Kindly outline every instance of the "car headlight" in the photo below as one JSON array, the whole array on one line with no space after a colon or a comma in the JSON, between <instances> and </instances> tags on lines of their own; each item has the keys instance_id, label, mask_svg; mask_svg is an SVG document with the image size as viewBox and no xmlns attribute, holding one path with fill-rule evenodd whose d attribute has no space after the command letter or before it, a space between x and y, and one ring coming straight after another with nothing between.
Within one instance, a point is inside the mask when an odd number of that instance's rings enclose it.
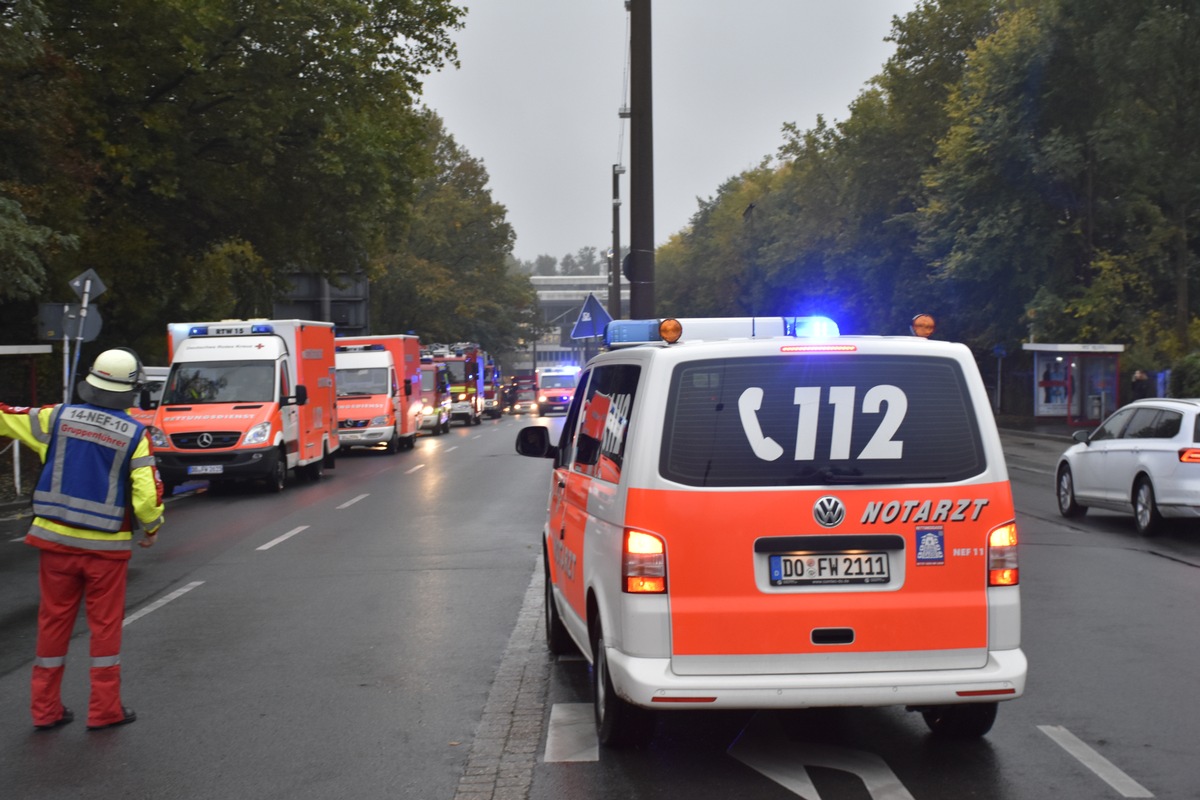
<instances>
[{"instance_id":1,"label":"car headlight","mask_svg":"<svg viewBox=\"0 0 1200 800\"><path fill-rule=\"evenodd\" d=\"M170 446L169 440L163 431L154 426L147 426L153 447L160 448L166 448Z\"/></svg>"},{"instance_id":2,"label":"car headlight","mask_svg":"<svg viewBox=\"0 0 1200 800\"><path fill-rule=\"evenodd\" d=\"M434 408L430 405L425 405L422 410L423 415L430 415L434 413Z\"/></svg>"},{"instance_id":3,"label":"car headlight","mask_svg":"<svg viewBox=\"0 0 1200 800\"><path fill-rule=\"evenodd\" d=\"M271 422L264 422L252 427L245 436L244 441L244 445L251 445L260 444L268 442L271 429Z\"/></svg>"},{"instance_id":4,"label":"car headlight","mask_svg":"<svg viewBox=\"0 0 1200 800\"><path fill-rule=\"evenodd\" d=\"M385 425L387 421L386 415L381 415L372 418L369 425L373 427Z\"/></svg>"},{"instance_id":5,"label":"car headlight","mask_svg":"<svg viewBox=\"0 0 1200 800\"><path fill-rule=\"evenodd\" d=\"M459 395L458 400L461 401L466 401L468 397L467 393L464 392Z\"/></svg>"}]
</instances>

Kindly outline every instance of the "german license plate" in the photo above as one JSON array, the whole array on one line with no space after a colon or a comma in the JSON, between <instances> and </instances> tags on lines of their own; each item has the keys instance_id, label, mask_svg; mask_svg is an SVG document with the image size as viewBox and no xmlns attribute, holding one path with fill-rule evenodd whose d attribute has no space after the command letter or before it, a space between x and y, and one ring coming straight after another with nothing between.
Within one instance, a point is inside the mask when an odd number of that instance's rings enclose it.
<instances>
[{"instance_id":1,"label":"german license plate","mask_svg":"<svg viewBox=\"0 0 1200 800\"><path fill-rule=\"evenodd\" d=\"M888 554L884 552L848 553L773 555L769 556L770 584L774 586L868 584L888 583L890 579Z\"/></svg>"},{"instance_id":2,"label":"german license plate","mask_svg":"<svg viewBox=\"0 0 1200 800\"><path fill-rule=\"evenodd\" d=\"M215 465L197 465L187 467L187 474L192 475L200 475L223 474L223 465L217 464Z\"/></svg>"}]
</instances>

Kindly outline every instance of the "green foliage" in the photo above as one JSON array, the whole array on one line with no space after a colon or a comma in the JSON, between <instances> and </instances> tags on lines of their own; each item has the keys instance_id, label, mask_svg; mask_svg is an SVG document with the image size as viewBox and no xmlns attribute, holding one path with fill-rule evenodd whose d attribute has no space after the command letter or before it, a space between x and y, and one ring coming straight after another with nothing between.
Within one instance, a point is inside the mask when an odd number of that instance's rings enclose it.
<instances>
[{"instance_id":1,"label":"green foliage","mask_svg":"<svg viewBox=\"0 0 1200 800\"><path fill-rule=\"evenodd\" d=\"M1170 379L1169 391L1171 396L1185 398L1195 398L1200 397L1200 353L1192 352L1180 359L1173 364Z\"/></svg>"},{"instance_id":2,"label":"green foliage","mask_svg":"<svg viewBox=\"0 0 1200 800\"><path fill-rule=\"evenodd\" d=\"M925 0L893 24L894 56L852 105L849 119L831 125L821 118L809 131L787 124L778 157L723 182L715 196L701 201L690 225L658 250L658 307L672 314L833 313L847 330L896 334L918 310L939 317L939 334L989 351L995 342L1043 341L1121 342L1155 369L1188 352L1199 325L1196 305L1200 156L1194 133L1200 129L1200 61L1193 56L1200 37L1200 13L1186 4L1136 0Z\"/></svg>"}]
</instances>

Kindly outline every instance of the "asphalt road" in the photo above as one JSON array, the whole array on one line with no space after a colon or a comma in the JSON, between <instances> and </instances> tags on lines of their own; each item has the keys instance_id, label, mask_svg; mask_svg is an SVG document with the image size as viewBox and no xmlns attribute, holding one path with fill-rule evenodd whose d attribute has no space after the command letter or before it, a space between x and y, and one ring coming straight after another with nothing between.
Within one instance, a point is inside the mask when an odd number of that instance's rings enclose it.
<instances>
[{"instance_id":1,"label":"asphalt road","mask_svg":"<svg viewBox=\"0 0 1200 800\"><path fill-rule=\"evenodd\" d=\"M36 553L15 541L23 521L0 522L0 610L0 798L382 797L456 800L669 798L1003 800L1145 797L1200 798L1200 706L1194 686L1200 643L1194 612L1200 568L1200 531L1173 531L1158 540L1139 539L1129 517L1100 512L1066 523L1055 511L1050 471L1066 440L1005 435L1020 527L1025 649L1031 664L1026 697L1003 705L993 732L981 742L949 744L932 740L920 718L901 709L663 714L650 747L600 752L591 733L587 664L547 657L542 636L538 532L544 519L549 464L513 455L513 436L526 420L508 419L421 440L413 453L352 453L319 484L296 484L277 497L249 491L172 500L160 544L133 557L124 655L125 701L140 713L134 726L89 734L80 721L51 733L34 733L26 710L36 602ZM86 633L74 639L64 694L78 712L86 704Z\"/></svg>"}]
</instances>

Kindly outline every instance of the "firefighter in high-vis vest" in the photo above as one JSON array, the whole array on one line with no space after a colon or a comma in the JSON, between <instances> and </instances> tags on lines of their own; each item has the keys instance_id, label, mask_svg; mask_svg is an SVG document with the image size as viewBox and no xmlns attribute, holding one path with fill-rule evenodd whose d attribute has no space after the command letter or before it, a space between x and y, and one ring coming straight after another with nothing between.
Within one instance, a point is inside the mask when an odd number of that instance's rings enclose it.
<instances>
[{"instance_id":1,"label":"firefighter in high-vis vest","mask_svg":"<svg viewBox=\"0 0 1200 800\"><path fill-rule=\"evenodd\" d=\"M32 678L32 718L37 730L50 730L72 722L75 714L61 703L61 687L69 641L81 601L86 600L86 614L90 632L90 699L86 725L92 731L134 722L136 713L122 705L120 690L120 653L128 566L136 525L144 532L139 546L151 546L163 521L162 489L145 427L126 412L134 404L141 378L141 364L133 350L118 348L101 352L77 390L83 402L32 408L0 405L0 435L19 440L37 453L45 464L32 496L35 517L24 541L40 550L40 600L36 653Z\"/></svg>"}]
</instances>

